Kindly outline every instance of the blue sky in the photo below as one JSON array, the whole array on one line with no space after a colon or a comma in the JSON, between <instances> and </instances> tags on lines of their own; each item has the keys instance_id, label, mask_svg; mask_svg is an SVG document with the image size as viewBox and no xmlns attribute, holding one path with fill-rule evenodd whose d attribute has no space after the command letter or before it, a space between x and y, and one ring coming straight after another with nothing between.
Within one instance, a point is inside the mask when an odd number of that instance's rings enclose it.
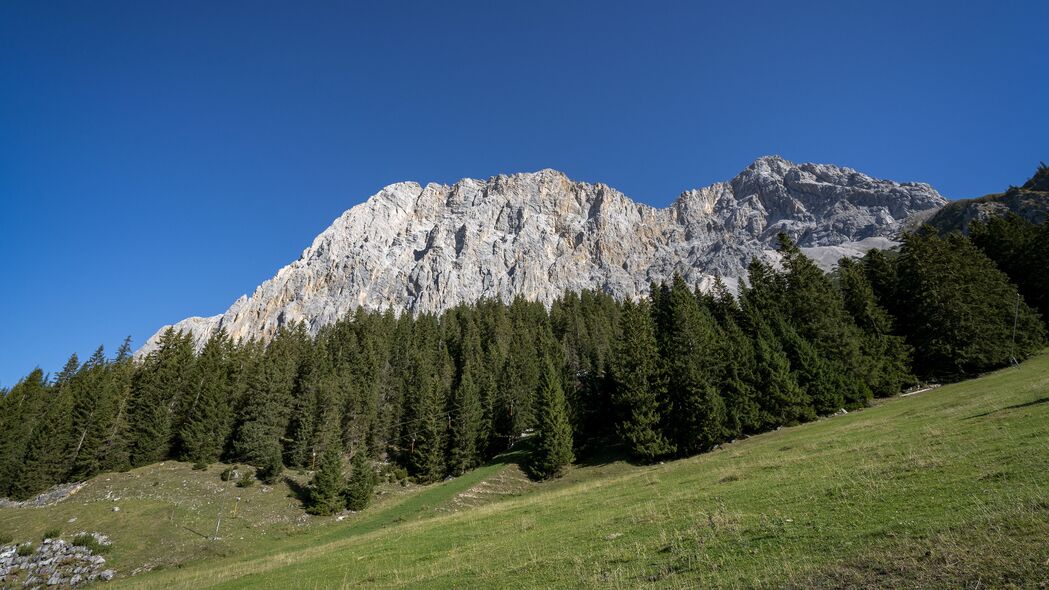
<instances>
[{"instance_id":1,"label":"blue sky","mask_svg":"<svg viewBox=\"0 0 1049 590\"><path fill-rule=\"evenodd\" d=\"M158 326L192 315L215 315L294 258L340 213L395 180L444 181L553 167L581 180L606 182L638 200L662 207L683 190L730 178L758 156L777 153L789 159L844 164L880 177L929 182L950 198L972 197L1021 183L1049 153L1049 53L1040 26L1049 20L1049 2L684 3L550 2L483 3L139 2L0 2L0 310L0 386L9 386L37 365L54 372L74 350L84 358L101 342L111 353L128 333L139 346Z\"/></svg>"}]
</instances>

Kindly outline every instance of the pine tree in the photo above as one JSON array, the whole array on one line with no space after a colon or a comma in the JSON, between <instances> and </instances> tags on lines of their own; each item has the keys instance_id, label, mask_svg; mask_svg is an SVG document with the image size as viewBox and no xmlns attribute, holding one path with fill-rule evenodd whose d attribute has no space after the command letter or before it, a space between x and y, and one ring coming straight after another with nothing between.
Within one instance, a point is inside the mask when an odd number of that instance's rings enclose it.
<instances>
[{"instance_id":1,"label":"pine tree","mask_svg":"<svg viewBox=\"0 0 1049 590\"><path fill-rule=\"evenodd\" d=\"M954 378L1007 365L1011 358L1022 359L1039 349L1044 341L1044 328L1036 313L1027 306L1004 274L967 238L957 234L942 239L929 230L921 233L905 236L898 265L897 293L901 301L900 327L915 350L914 365L919 374L928 377ZM1013 333L1014 320L1016 327L1016 341L1014 346Z\"/></svg>"},{"instance_id":2,"label":"pine tree","mask_svg":"<svg viewBox=\"0 0 1049 590\"><path fill-rule=\"evenodd\" d=\"M805 421L814 417L809 397L798 384L791 370L789 359L774 331L763 319L752 319L750 323L754 326L755 338L754 343L756 362L756 388L758 392L758 403L761 411L760 430L769 430L785 424L790 424Z\"/></svg>"},{"instance_id":3,"label":"pine tree","mask_svg":"<svg viewBox=\"0 0 1049 590\"><path fill-rule=\"evenodd\" d=\"M343 472L343 462L340 443L337 436L332 435L329 439L321 456L319 468L311 480L308 491L307 512L318 515L330 515L339 512L347 505L343 495L346 484Z\"/></svg>"},{"instance_id":4,"label":"pine tree","mask_svg":"<svg viewBox=\"0 0 1049 590\"><path fill-rule=\"evenodd\" d=\"M370 461L362 449L358 449L351 460L351 473L345 489L345 503L347 508L354 511L364 510L371 502L377 482L376 476Z\"/></svg>"},{"instance_id":5,"label":"pine tree","mask_svg":"<svg viewBox=\"0 0 1049 590\"><path fill-rule=\"evenodd\" d=\"M482 435L481 429L482 411L479 389L474 381L472 363L463 370L461 378L453 394L451 404L452 425L450 435L451 442L450 457L450 468L454 474L460 475L477 466L481 460L478 445Z\"/></svg>"},{"instance_id":6,"label":"pine tree","mask_svg":"<svg viewBox=\"0 0 1049 590\"><path fill-rule=\"evenodd\" d=\"M100 460L101 448L114 418L116 392L112 389L114 371L105 358L103 346L99 347L86 363L76 379L79 383L74 392L74 401L72 425L75 443L72 452L70 479L86 479L102 471L102 465Z\"/></svg>"},{"instance_id":7,"label":"pine tree","mask_svg":"<svg viewBox=\"0 0 1049 590\"><path fill-rule=\"evenodd\" d=\"M876 396L883 397L899 393L906 384L913 383L914 379L910 372L910 350L903 338L894 334L893 320L886 310L878 303L862 263L845 257L839 262L838 273L842 294L846 308L863 334L863 346L866 363L864 379Z\"/></svg>"},{"instance_id":8,"label":"pine tree","mask_svg":"<svg viewBox=\"0 0 1049 590\"><path fill-rule=\"evenodd\" d=\"M121 471L130 468L130 434L128 418L128 407L133 391L134 374L136 369L131 350L131 337L127 336L119 349L115 359L110 365L109 383L111 392L110 405L108 412L109 421L104 424L101 443L92 448L90 462L97 466L99 472L112 471Z\"/></svg>"},{"instance_id":9,"label":"pine tree","mask_svg":"<svg viewBox=\"0 0 1049 590\"><path fill-rule=\"evenodd\" d=\"M668 388L671 405L669 412L669 435L678 452L687 455L707 450L726 438L724 402L716 388L716 379L726 361L719 345L722 340L715 321L707 308L702 306L681 276L676 275L666 298L669 322L666 328L669 332L662 339L664 343L663 354L668 364Z\"/></svg>"},{"instance_id":10,"label":"pine tree","mask_svg":"<svg viewBox=\"0 0 1049 590\"><path fill-rule=\"evenodd\" d=\"M183 459L194 463L207 464L218 460L224 448L230 425L230 398L232 386L230 378L229 358L231 346L224 328L212 336L202 350L197 362L197 390L179 432L179 445Z\"/></svg>"},{"instance_id":11,"label":"pine tree","mask_svg":"<svg viewBox=\"0 0 1049 590\"><path fill-rule=\"evenodd\" d=\"M141 369L136 372L133 394L129 402L130 455L132 464L138 466L158 461L168 457L171 450L178 412L193 386L194 357L190 335L175 332L173 328L168 328L161 336L158 349L149 355Z\"/></svg>"},{"instance_id":12,"label":"pine tree","mask_svg":"<svg viewBox=\"0 0 1049 590\"><path fill-rule=\"evenodd\" d=\"M558 373L549 359L545 364L536 398L535 413L538 417L538 427L529 467L534 477L545 479L559 476L574 459L572 433L572 428L568 418L568 408Z\"/></svg>"},{"instance_id":13,"label":"pine tree","mask_svg":"<svg viewBox=\"0 0 1049 590\"><path fill-rule=\"evenodd\" d=\"M417 481L421 483L430 483L440 480L445 474L445 440L447 424L444 408L446 404L442 385L438 377L432 375L428 384L421 393L416 411L417 418L411 425L411 445L409 457L409 465Z\"/></svg>"},{"instance_id":14,"label":"pine tree","mask_svg":"<svg viewBox=\"0 0 1049 590\"><path fill-rule=\"evenodd\" d=\"M24 462L29 442L40 423L48 402L48 393L42 369L37 368L17 383L0 401L0 406L3 410L0 425L0 496L9 496L13 494L13 487Z\"/></svg>"},{"instance_id":15,"label":"pine tree","mask_svg":"<svg viewBox=\"0 0 1049 590\"><path fill-rule=\"evenodd\" d=\"M72 379L71 375L70 378L56 381L57 385L51 390L45 411L28 441L24 458L11 489L12 496L17 499L25 499L51 486L63 482L70 468L70 450L72 446L72 423L73 395L69 384Z\"/></svg>"},{"instance_id":16,"label":"pine tree","mask_svg":"<svg viewBox=\"0 0 1049 590\"><path fill-rule=\"evenodd\" d=\"M625 440L634 456L643 461L649 462L674 452L674 447L663 434L666 388L663 369L650 311L644 302L636 304L627 299L621 317L621 339L612 364L612 371L615 390L614 399L621 416L618 429L621 437Z\"/></svg>"}]
</instances>

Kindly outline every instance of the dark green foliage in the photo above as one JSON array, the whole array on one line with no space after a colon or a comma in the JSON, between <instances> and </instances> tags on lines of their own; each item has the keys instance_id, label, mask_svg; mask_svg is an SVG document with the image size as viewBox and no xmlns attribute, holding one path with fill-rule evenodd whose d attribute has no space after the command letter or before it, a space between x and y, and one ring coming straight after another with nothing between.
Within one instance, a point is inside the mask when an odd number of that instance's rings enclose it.
<instances>
[{"instance_id":1,"label":"dark green foliage","mask_svg":"<svg viewBox=\"0 0 1049 590\"><path fill-rule=\"evenodd\" d=\"M29 438L21 464L10 490L12 496L17 499L26 499L36 493L65 480L71 467L70 452L73 438L72 423L73 399L72 378L61 381L47 394L42 416L35 425Z\"/></svg>"},{"instance_id":2,"label":"dark green foliage","mask_svg":"<svg viewBox=\"0 0 1049 590\"><path fill-rule=\"evenodd\" d=\"M205 464L216 461L220 458L229 432L230 416L229 404L232 387L229 364L230 343L225 331L221 330L209 339L199 355L196 369L197 383L193 401L189 406L179 432L179 445L182 456L185 460Z\"/></svg>"},{"instance_id":3,"label":"dark green foliage","mask_svg":"<svg viewBox=\"0 0 1049 590\"><path fill-rule=\"evenodd\" d=\"M447 428L447 422L445 408L446 404L443 388L438 377L434 376L429 379L419 398L415 421L410 424L409 469L420 483L430 483L440 480L445 474L445 439Z\"/></svg>"},{"instance_id":4,"label":"dark green foliage","mask_svg":"<svg viewBox=\"0 0 1049 590\"><path fill-rule=\"evenodd\" d=\"M479 389L474 381L472 366L468 365L454 391L451 403L452 426L450 435L451 441L450 466L453 473L459 475L477 466L481 458L479 447L482 433L481 429L482 411Z\"/></svg>"},{"instance_id":5,"label":"dark green foliage","mask_svg":"<svg viewBox=\"0 0 1049 590\"><path fill-rule=\"evenodd\" d=\"M1014 213L1004 217L993 217L985 222L973 221L969 227L972 243L986 254L1019 290L1026 302L1040 313L1044 321L1049 321L1049 239L1049 219L1037 226ZM1045 177L1044 164L1039 173Z\"/></svg>"},{"instance_id":6,"label":"dark green foliage","mask_svg":"<svg viewBox=\"0 0 1049 590\"><path fill-rule=\"evenodd\" d=\"M846 257L839 262L838 275L846 308L862 332L862 351L866 362L863 373L864 381L868 384L874 395L881 397L895 395L915 380L909 369L911 350L903 337L895 334L892 316L878 303L863 264Z\"/></svg>"},{"instance_id":7,"label":"dark green foliage","mask_svg":"<svg viewBox=\"0 0 1049 590\"><path fill-rule=\"evenodd\" d=\"M345 488L345 504L348 509L355 511L364 510L371 502L377 482L377 477L369 459L363 452L358 451L353 457L351 464L351 472Z\"/></svg>"},{"instance_id":8,"label":"dark green foliage","mask_svg":"<svg viewBox=\"0 0 1049 590\"><path fill-rule=\"evenodd\" d=\"M32 543L23 543L18 546L16 552L18 556L23 557L31 556L34 552L34 548Z\"/></svg>"},{"instance_id":9,"label":"dark green foliage","mask_svg":"<svg viewBox=\"0 0 1049 590\"><path fill-rule=\"evenodd\" d=\"M194 356L190 334L177 333L170 327L161 337L157 350L150 354L140 370L136 372L128 412L131 464L136 466L158 461L170 455L178 412L187 401L194 389Z\"/></svg>"},{"instance_id":10,"label":"dark green foliage","mask_svg":"<svg viewBox=\"0 0 1049 590\"><path fill-rule=\"evenodd\" d=\"M717 378L726 362L718 327L709 309L700 302L681 276L675 276L672 286L660 300L660 305L665 307L659 313L665 319L664 332L661 336L663 357L667 360L668 413L667 436L678 452L687 455L707 450L726 438L725 426L726 414L724 402L717 388Z\"/></svg>"},{"instance_id":11,"label":"dark green foliage","mask_svg":"<svg viewBox=\"0 0 1049 590\"><path fill-rule=\"evenodd\" d=\"M322 454L318 468L310 483L308 492L307 511L317 515L330 515L338 512L345 508L345 501L343 494L346 484L345 478L343 474L343 462L341 448L334 435Z\"/></svg>"},{"instance_id":12,"label":"dark green foliage","mask_svg":"<svg viewBox=\"0 0 1049 590\"><path fill-rule=\"evenodd\" d=\"M1024 359L1044 343L1044 329L1039 317L1023 301L1005 275L967 238L956 233L943 239L931 231L905 237L897 267L898 278L896 294L900 301L899 326L914 349L915 370L925 377L954 378L1007 365L1011 358ZM1016 325L1014 343L1014 320Z\"/></svg>"},{"instance_id":13,"label":"dark green foliage","mask_svg":"<svg viewBox=\"0 0 1049 590\"><path fill-rule=\"evenodd\" d=\"M628 445L634 456L643 461L651 461L674 452L674 448L663 434L666 397L665 374L659 352L650 311L646 303L635 304L628 300L624 305L621 317L621 340L616 350L612 367L613 381L615 385L614 400L621 417L618 426L620 435Z\"/></svg>"},{"instance_id":14,"label":"dark green foliage","mask_svg":"<svg viewBox=\"0 0 1049 590\"><path fill-rule=\"evenodd\" d=\"M533 453L529 463L529 468L534 477L544 479L559 476L567 465L574 461L572 434L572 428L568 418L568 407L558 373L551 362L547 361L541 376L540 386L536 396L536 406L535 411L538 421Z\"/></svg>"}]
</instances>

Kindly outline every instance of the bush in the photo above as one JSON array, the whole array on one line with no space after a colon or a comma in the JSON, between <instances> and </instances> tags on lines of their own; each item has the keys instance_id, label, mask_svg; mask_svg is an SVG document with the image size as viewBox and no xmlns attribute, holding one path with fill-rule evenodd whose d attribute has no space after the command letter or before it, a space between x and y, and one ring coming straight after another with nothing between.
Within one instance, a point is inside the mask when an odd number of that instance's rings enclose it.
<instances>
[{"instance_id":1,"label":"bush","mask_svg":"<svg viewBox=\"0 0 1049 590\"><path fill-rule=\"evenodd\" d=\"M199 462L193 464L192 468L195 470L201 471L205 471L209 468L207 463Z\"/></svg>"},{"instance_id":2,"label":"bush","mask_svg":"<svg viewBox=\"0 0 1049 590\"><path fill-rule=\"evenodd\" d=\"M31 556L34 552L34 548L32 543L24 543L26 544L19 545L17 549L17 555L22 557Z\"/></svg>"},{"instance_id":3,"label":"bush","mask_svg":"<svg viewBox=\"0 0 1049 590\"><path fill-rule=\"evenodd\" d=\"M239 478L236 485L240 488L245 488L253 486L255 483L254 473L246 472Z\"/></svg>"},{"instance_id":4,"label":"bush","mask_svg":"<svg viewBox=\"0 0 1049 590\"><path fill-rule=\"evenodd\" d=\"M50 539L58 539L61 534L61 530L58 528L52 528L47 530L43 533L42 540Z\"/></svg>"},{"instance_id":5,"label":"bush","mask_svg":"<svg viewBox=\"0 0 1049 590\"><path fill-rule=\"evenodd\" d=\"M103 553L109 550L110 546L99 542L95 536L89 533L81 533L76 535L72 541L72 545L83 547L88 549L93 553L98 554Z\"/></svg>"},{"instance_id":6,"label":"bush","mask_svg":"<svg viewBox=\"0 0 1049 590\"><path fill-rule=\"evenodd\" d=\"M233 466L229 467L222 471L220 476L222 481L227 482L238 478L238 465Z\"/></svg>"},{"instance_id":7,"label":"bush","mask_svg":"<svg viewBox=\"0 0 1049 590\"><path fill-rule=\"evenodd\" d=\"M0 545L6 545L12 543L14 539L12 535L5 533L0 533Z\"/></svg>"}]
</instances>

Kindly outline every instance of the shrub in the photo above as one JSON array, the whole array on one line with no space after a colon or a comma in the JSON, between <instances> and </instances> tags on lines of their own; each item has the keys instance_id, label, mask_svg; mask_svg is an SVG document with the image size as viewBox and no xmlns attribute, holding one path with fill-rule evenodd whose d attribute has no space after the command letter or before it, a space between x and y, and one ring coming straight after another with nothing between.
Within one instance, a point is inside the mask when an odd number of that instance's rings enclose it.
<instances>
[{"instance_id":1,"label":"shrub","mask_svg":"<svg viewBox=\"0 0 1049 590\"><path fill-rule=\"evenodd\" d=\"M205 471L209 468L207 463L199 462L193 464L192 468L195 470L201 471Z\"/></svg>"},{"instance_id":2,"label":"shrub","mask_svg":"<svg viewBox=\"0 0 1049 590\"><path fill-rule=\"evenodd\" d=\"M12 535L5 533L0 533L0 545L6 545L12 543L14 539Z\"/></svg>"},{"instance_id":3,"label":"shrub","mask_svg":"<svg viewBox=\"0 0 1049 590\"><path fill-rule=\"evenodd\" d=\"M246 472L238 480L236 485L240 488L245 488L253 486L255 482L254 474Z\"/></svg>"},{"instance_id":4,"label":"shrub","mask_svg":"<svg viewBox=\"0 0 1049 590\"><path fill-rule=\"evenodd\" d=\"M227 482L232 480L237 479L238 475L237 471L238 467L237 464L233 466L229 467L222 471L220 476L222 481Z\"/></svg>"},{"instance_id":5,"label":"shrub","mask_svg":"<svg viewBox=\"0 0 1049 590\"><path fill-rule=\"evenodd\" d=\"M43 534L42 539L46 540L47 539L58 539L61 534L61 530L58 528L52 528L47 530Z\"/></svg>"},{"instance_id":6,"label":"shrub","mask_svg":"<svg viewBox=\"0 0 1049 590\"><path fill-rule=\"evenodd\" d=\"M34 550L32 543L24 543L26 544L19 545L17 549L17 555L24 557L29 556L33 554Z\"/></svg>"},{"instance_id":7,"label":"shrub","mask_svg":"<svg viewBox=\"0 0 1049 590\"><path fill-rule=\"evenodd\" d=\"M76 535L72 541L72 545L83 547L88 549L93 553L98 554L103 553L109 550L110 545L100 543L96 537L89 533L81 533Z\"/></svg>"}]
</instances>

